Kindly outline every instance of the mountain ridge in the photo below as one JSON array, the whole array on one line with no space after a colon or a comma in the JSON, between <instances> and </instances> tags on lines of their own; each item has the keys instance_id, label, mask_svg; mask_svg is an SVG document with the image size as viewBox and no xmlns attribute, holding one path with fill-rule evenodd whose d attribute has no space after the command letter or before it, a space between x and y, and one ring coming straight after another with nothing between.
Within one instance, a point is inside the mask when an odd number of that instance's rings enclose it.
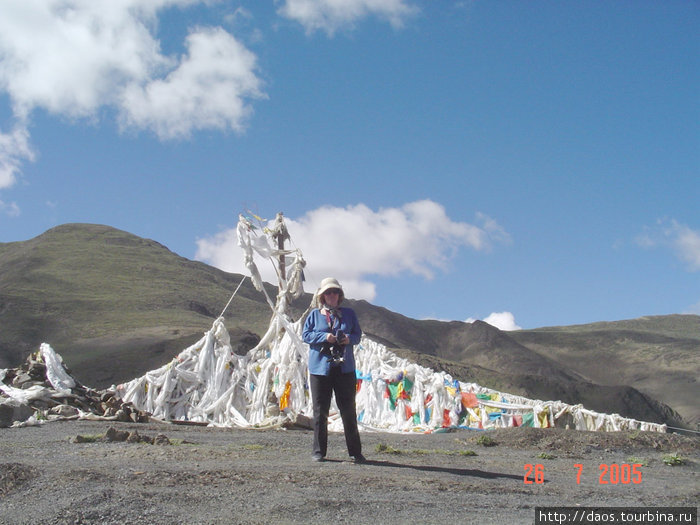
<instances>
[{"instance_id":1,"label":"mountain ridge","mask_svg":"<svg viewBox=\"0 0 700 525\"><path fill-rule=\"evenodd\" d=\"M162 244L105 225L67 224L50 229L31 240L0 244L0 367L16 366L43 341L51 344L83 384L100 388L136 377L165 363L207 331L243 277L177 255ZM687 381L687 392L671 395L645 375L644 390L606 380L601 371L588 363L579 349L585 345L587 330L603 341L608 331L644 321L621 321L586 329L585 325L505 332L480 321L472 323L415 320L364 301L347 301L356 310L366 334L396 352L431 368L446 370L458 379L531 398L558 399L594 410L682 426L698 418L686 401L697 395L697 387L681 369L698 371L695 356L700 343L685 327L687 319L670 318L666 324L677 323L679 328L650 327L644 343L665 344L681 357L678 365L663 368L676 381ZM247 278L226 313L226 323L235 349L242 353L255 345L267 326L272 312ZM311 301L310 292L294 303L291 314L298 319ZM618 349L622 344L615 338L615 360L631 359L629 353ZM679 400L682 415L668 405L666 399ZM653 363L653 356L636 356L640 362ZM602 354L589 354L587 359L600 362ZM647 332L636 328L630 336ZM277 290L270 284L268 290L273 296Z\"/></svg>"}]
</instances>

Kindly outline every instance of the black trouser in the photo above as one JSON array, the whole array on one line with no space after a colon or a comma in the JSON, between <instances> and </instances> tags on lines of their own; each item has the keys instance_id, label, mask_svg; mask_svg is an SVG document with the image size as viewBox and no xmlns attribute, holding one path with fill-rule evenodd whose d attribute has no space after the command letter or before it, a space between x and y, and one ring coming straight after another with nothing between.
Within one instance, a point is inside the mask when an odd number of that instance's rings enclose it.
<instances>
[{"instance_id":1,"label":"black trouser","mask_svg":"<svg viewBox=\"0 0 700 525\"><path fill-rule=\"evenodd\" d=\"M355 400L356 388L356 376L354 371L346 374L340 373L340 367L331 367L329 375L310 375L310 386L313 404L314 428L313 453L325 457L327 452L328 430L328 418L332 395L334 392L337 405L341 415L348 452L350 456L356 456L361 454L361 444L357 421Z\"/></svg>"}]
</instances>

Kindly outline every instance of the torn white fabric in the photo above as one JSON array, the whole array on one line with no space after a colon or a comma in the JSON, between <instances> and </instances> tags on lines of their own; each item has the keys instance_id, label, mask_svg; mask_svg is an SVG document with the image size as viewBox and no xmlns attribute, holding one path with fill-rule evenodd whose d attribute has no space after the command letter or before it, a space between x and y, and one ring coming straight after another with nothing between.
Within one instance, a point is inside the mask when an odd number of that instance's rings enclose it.
<instances>
[{"instance_id":1,"label":"torn white fabric","mask_svg":"<svg viewBox=\"0 0 700 525\"><path fill-rule=\"evenodd\" d=\"M255 427L278 425L284 420L295 421L299 415L312 417L307 364L308 346L300 341L301 320L294 324L284 320L284 334L274 343L239 357L231 348L222 317L202 338L163 367L117 387L121 399L159 418L209 423L218 426ZM432 432L451 427L481 429L527 426L542 428L569 425L575 429L600 431L641 430L666 431L665 425L643 422L613 414L601 414L559 401L532 400L455 380L448 374L420 366L391 352L383 345L364 337L356 348L357 378L356 404L360 428L365 431L414 432ZM342 431L342 422L333 406L328 427L333 431Z\"/></svg>"},{"instance_id":2,"label":"torn white fabric","mask_svg":"<svg viewBox=\"0 0 700 525\"><path fill-rule=\"evenodd\" d=\"M51 384L58 392L65 393L70 393L71 389L75 387L75 382L71 376L67 373L63 365L62 359L52 348L49 344L42 343L40 347L40 354L46 366L46 374L47 378Z\"/></svg>"}]
</instances>

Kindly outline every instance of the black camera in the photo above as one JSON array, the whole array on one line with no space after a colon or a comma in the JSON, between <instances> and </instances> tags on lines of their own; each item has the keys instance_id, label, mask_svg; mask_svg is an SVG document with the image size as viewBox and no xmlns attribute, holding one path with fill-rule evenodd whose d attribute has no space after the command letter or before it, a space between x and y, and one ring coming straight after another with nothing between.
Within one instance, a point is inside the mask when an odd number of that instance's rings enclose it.
<instances>
[{"instance_id":1,"label":"black camera","mask_svg":"<svg viewBox=\"0 0 700 525\"><path fill-rule=\"evenodd\" d=\"M335 335L336 339L336 343L330 344L331 364L340 364L344 362L344 355L345 345L339 342L345 339L346 335L342 330L338 330Z\"/></svg>"}]
</instances>

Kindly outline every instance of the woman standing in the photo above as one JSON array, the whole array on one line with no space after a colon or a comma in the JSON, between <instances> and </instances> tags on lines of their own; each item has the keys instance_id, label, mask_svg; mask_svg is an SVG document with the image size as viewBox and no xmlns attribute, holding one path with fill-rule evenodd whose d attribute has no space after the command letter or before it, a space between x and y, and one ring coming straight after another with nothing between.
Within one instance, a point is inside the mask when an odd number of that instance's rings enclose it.
<instances>
[{"instance_id":1,"label":"woman standing","mask_svg":"<svg viewBox=\"0 0 700 525\"><path fill-rule=\"evenodd\" d=\"M342 287L335 278L327 278L322 281L315 298L317 308L312 310L305 322L303 332L303 340L310 345L309 364L310 384L313 406L314 422L313 461L323 461L327 452L328 428L328 416L333 392L342 419L348 452L356 463L362 463L366 461L361 451L361 445L357 422L355 399L356 389L356 378L353 346L359 343L362 332L355 313L351 308L339 307L344 298Z\"/></svg>"}]
</instances>

